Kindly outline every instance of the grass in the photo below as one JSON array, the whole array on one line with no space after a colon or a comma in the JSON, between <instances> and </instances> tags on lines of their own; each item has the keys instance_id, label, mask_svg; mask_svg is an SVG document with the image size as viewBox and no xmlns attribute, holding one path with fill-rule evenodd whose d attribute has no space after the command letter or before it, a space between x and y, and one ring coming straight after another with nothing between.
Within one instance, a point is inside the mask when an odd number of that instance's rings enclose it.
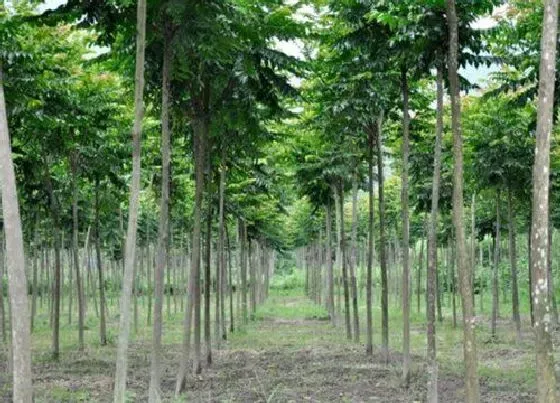
<instances>
[{"instance_id":1,"label":"grass","mask_svg":"<svg viewBox=\"0 0 560 403\"><path fill-rule=\"evenodd\" d=\"M36 398L38 402L61 402L100 401L112 388L118 321L119 316L115 297L109 301L107 322L108 346L101 346L99 342L99 320L93 309L93 302L89 302L85 335L85 352L78 352L77 313L73 312L73 323L68 325L67 307L62 308L60 340L61 360L57 363L51 360L51 335L47 303L37 312L33 336L33 354ZM221 347L232 352L243 351L293 352L295 358L303 351L314 349L350 349L361 356L364 347L346 340L342 320L336 328L331 325L326 309L303 297L302 272L295 272L287 278L273 278L268 300L258 308L254 320L242 326L236 323L236 330ZM500 306L502 316L498 325L498 338L491 339L488 314L491 304L490 295L486 295L484 302L485 312L478 312L477 344L481 382L487 393L504 394L514 392L523 397L532 396L535 389L534 339L530 328L527 305L522 305L523 338L518 344L511 320L511 307L506 303ZM442 298L444 321L437 324L437 347L441 378L461 379L463 371L462 357L463 353L459 298L457 298L458 312L458 328L453 327L448 299L446 295ZM147 298L139 298L138 307L139 313L138 332L131 328L131 401L143 398L145 378L148 367L152 327L146 324L147 310ZM172 297L169 314L164 300L164 343L169 362L169 371L173 371L177 363L177 356L183 336L182 322L183 317L178 300L176 309ZM425 312L416 310L416 296L413 294L411 308L411 352L414 357L412 370L422 374L426 348ZM399 305L399 298L391 296L389 313L390 349L399 352L402 344L402 310ZM374 347L381 344L380 328L379 289L374 289ZM362 294L359 302L361 341L365 341L365 299ZM0 400L9 394L6 371L0 370ZM0 369L5 362L6 351L0 347ZM398 361L393 372L398 379ZM282 390L266 392L274 394L286 393ZM560 356L555 352L555 361L560 360ZM476 304L478 310L480 300L477 295ZM352 377L359 379L361 375L354 373ZM234 308L238 304L234 296Z\"/></svg>"}]
</instances>

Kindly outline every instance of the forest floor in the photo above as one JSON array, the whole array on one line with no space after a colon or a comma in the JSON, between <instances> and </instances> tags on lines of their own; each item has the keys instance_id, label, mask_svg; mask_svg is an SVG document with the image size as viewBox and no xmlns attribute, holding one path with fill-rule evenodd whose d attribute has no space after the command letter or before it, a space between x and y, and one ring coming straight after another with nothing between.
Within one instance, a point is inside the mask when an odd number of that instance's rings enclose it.
<instances>
[{"instance_id":1,"label":"forest floor","mask_svg":"<svg viewBox=\"0 0 560 403\"><path fill-rule=\"evenodd\" d=\"M342 326L333 327L328 320L326 312L301 295L276 293L259 309L255 320L233 334L213 352L213 364L200 375L189 379L186 394L179 400L171 398L181 345L181 316L179 312L171 314L166 323L165 333L163 389L168 401L229 402L298 402L302 401L325 402L355 402L366 401L389 402L420 402L425 400L426 371L424 362L425 332L422 314L412 314L411 337L412 360L410 385L406 390L401 383L401 356L400 352L401 328L397 310L390 312L390 345L392 349L389 365L384 365L377 349L371 358L366 356L364 344L346 341ZM53 362L48 354L50 338L47 324L34 335L34 385L36 402L111 401L114 365L116 335L110 334L108 346L98 346L96 327L86 331L88 348L82 353L78 352L74 335L75 325L63 325L62 334L68 336L63 343L60 362ZM489 341L485 323L479 332L479 369L483 402L533 402L535 375L532 337L526 323L522 341L517 344L509 321L502 320L497 341ZM438 327L439 393L441 402L463 402L462 330L453 329L449 315ZM146 401L149 378L150 335L148 326L141 326L130 348L128 385L129 401ZM0 356L0 397L8 397L5 351ZM379 312L374 310L374 344L379 347ZM118 315L113 315L110 322L118 322Z\"/></svg>"}]
</instances>

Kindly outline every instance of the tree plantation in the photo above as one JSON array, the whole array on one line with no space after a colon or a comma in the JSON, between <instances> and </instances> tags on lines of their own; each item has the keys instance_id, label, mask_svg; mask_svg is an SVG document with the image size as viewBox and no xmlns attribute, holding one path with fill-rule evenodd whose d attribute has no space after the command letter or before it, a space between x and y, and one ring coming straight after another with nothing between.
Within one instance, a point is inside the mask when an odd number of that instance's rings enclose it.
<instances>
[{"instance_id":1,"label":"tree plantation","mask_svg":"<svg viewBox=\"0 0 560 403\"><path fill-rule=\"evenodd\" d=\"M558 0L0 0L0 400L18 402L211 402L232 401L255 402L557 402L560 329L560 164Z\"/></svg>"}]
</instances>

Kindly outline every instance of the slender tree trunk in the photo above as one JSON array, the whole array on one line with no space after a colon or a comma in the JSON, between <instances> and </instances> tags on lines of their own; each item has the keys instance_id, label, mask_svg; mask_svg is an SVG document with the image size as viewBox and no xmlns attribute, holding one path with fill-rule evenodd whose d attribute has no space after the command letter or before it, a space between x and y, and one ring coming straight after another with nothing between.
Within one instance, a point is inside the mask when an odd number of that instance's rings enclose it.
<instances>
[{"instance_id":1,"label":"slender tree trunk","mask_svg":"<svg viewBox=\"0 0 560 403\"><path fill-rule=\"evenodd\" d=\"M153 325L152 344L149 391L149 403L161 402L161 377L162 347L162 315L164 287L164 273L168 262L169 226L170 175L171 155L171 136L169 112L170 96L171 68L173 53L170 23L166 20L164 24L164 42L162 76L162 105L161 116L162 136L161 145L162 167L160 211L159 223L155 275Z\"/></svg>"},{"instance_id":2,"label":"slender tree trunk","mask_svg":"<svg viewBox=\"0 0 560 403\"><path fill-rule=\"evenodd\" d=\"M206 116L204 116L193 121L194 126L195 146L195 198L193 220L192 264L191 269L193 273L192 282L193 282L194 340L194 356L193 369L195 373L200 373L202 369L201 334L201 291L200 287L201 281L201 243L202 205L205 182L204 174L206 157L206 152L209 124ZM202 95L207 98L209 95Z\"/></svg>"},{"instance_id":3,"label":"slender tree trunk","mask_svg":"<svg viewBox=\"0 0 560 403\"><path fill-rule=\"evenodd\" d=\"M421 296L421 291L422 277L424 258L424 249L425 239L423 236L421 239L420 252L418 258L417 281L416 288L416 292L417 302L416 300L417 308L417 313L420 314Z\"/></svg>"},{"instance_id":4,"label":"slender tree trunk","mask_svg":"<svg viewBox=\"0 0 560 403\"><path fill-rule=\"evenodd\" d=\"M498 275L500 260L500 233L501 221L500 217L501 197L499 189L497 192L496 205L496 234L494 240L494 262L492 274L492 308L491 331L492 338L496 338L496 328L497 324L499 296Z\"/></svg>"},{"instance_id":5,"label":"slender tree trunk","mask_svg":"<svg viewBox=\"0 0 560 403\"><path fill-rule=\"evenodd\" d=\"M55 259L54 272L53 301L53 324L52 347L52 355L54 360L59 360L60 350L59 342L60 324L61 298L61 249L60 227L59 214L59 206L55 195L48 165L46 161L45 168L45 183L50 199L50 208L53 228L52 228Z\"/></svg>"},{"instance_id":6,"label":"slender tree trunk","mask_svg":"<svg viewBox=\"0 0 560 403\"><path fill-rule=\"evenodd\" d=\"M210 318L211 284L212 280L211 275L211 260L212 238L212 209L211 198L208 198L207 215L206 242L205 257L204 290L204 338L206 349L206 363L211 366L212 362L211 328L210 326L211 322ZM208 196L210 193L208 190L207 192Z\"/></svg>"},{"instance_id":7,"label":"slender tree trunk","mask_svg":"<svg viewBox=\"0 0 560 403\"><path fill-rule=\"evenodd\" d=\"M227 340L227 335L224 303L226 286L227 282L225 277L226 273L225 237L225 207L224 205L226 181L226 171L227 167L226 160L226 155L225 140L222 143L222 149L219 186L219 227L218 250L218 269L217 273L219 279L217 289L217 294L220 298L216 299L220 306L219 315L217 306L216 311L216 316L221 318L215 322L217 327L221 324L222 340Z\"/></svg>"},{"instance_id":8,"label":"slender tree trunk","mask_svg":"<svg viewBox=\"0 0 560 403\"><path fill-rule=\"evenodd\" d=\"M356 275L357 267L357 238L358 216L357 206L358 198L358 183L357 172L354 171L352 179L352 211L351 244L351 255L350 276L352 291L353 322L354 328L354 341L359 342L360 331L359 326L358 299L358 295Z\"/></svg>"},{"instance_id":9,"label":"slender tree trunk","mask_svg":"<svg viewBox=\"0 0 560 403\"><path fill-rule=\"evenodd\" d=\"M0 330L2 337L2 343L7 345L8 341L8 329L6 319L6 310L4 300L4 292L3 287L0 287ZM4 237L2 232L0 232L0 284L4 284L4 268L5 264L4 247L5 246Z\"/></svg>"},{"instance_id":10,"label":"slender tree trunk","mask_svg":"<svg viewBox=\"0 0 560 403\"><path fill-rule=\"evenodd\" d=\"M553 265L552 254L554 226L553 228L552 220L549 220L548 242L547 257L547 271L548 293L548 297L550 301L552 306L551 325L554 329L558 327L558 311L556 302L554 282Z\"/></svg>"},{"instance_id":11,"label":"slender tree trunk","mask_svg":"<svg viewBox=\"0 0 560 403\"><path fill-rule=\"evenodd\" d=\"M247 280L247 243L246 224L241 218L239 222L240 266L241 288L241 301L242 321L243 325L248 323L248 297L247 293L248 289Z\"/></svg>"},{"instance_id":12,"label":"slender tree trunk","mask_svg":"<svg viewBox=\"0 0 560 403\"><path fill-rule=\"evenodd\" d=\"M374 123L368 130L368 206L368 229L367 264L366 289L366 326L367 330L366 339L366 354L370 356L373 354L373 319L372 308L373 266L374 244L374 188L373 184L374 166L374 144L377 128ZM330 250L329 248L328 257L330 263ZM329 232L328 237L331 237Z\"/></svg>"},{"instance_id":13,"label":"slender tree trunk","mask_svg":"<svg viewBox=\"0 0 560 403\"><path fill-rule=\"evenodd\" d=\"M96 180L95 193L95 216L96 238L95 244L98 274L99 297L100 301L100 345L107 345L106 324L106 310L105 287L104 277L103 273L100 240L100 229L99 206L99 180Z\"/></svg>"},{"instance_id":14,"label":"slender tree trunk","mask_svg":"<svg viewBox=\"0 0 560 403\"><path fill-rule=\"evenodd\" d=\"M32 297L31 320L31 332L33 332L35 319L37 308L38 280L37 277L38 264L38 260L41 259L41 255L39 247L40 242L39 237L39 219L35 218L34 237L32 255L33 274L32 275ZM3 299L0 303L0 314L4 315L3 314ZM3 296L3 289L1 285L0 286L0 300ZM0 285L3 284L2 278L2 274L0 272ZM2 329L2 333L4 333L2 324L0 322L0 329ZM4 247L0 244L0 248ZM0 257L3 259L3 256Z\"/></svg>"},{"instance_id":15,"label":"slender tree trunk","mask_svg":"<svg viewBox=\"0 0 560 403\"><path fill-rule=\"evenodd\" d=\"M521 337L521 326L519 308L518 283L517 263L516 246L516 239L517 235L516 233L515 216L511 189L508 186L508 203L509 245L509 252L511 271L512 313L513 320L516 328L517 340L520 341Z\"/></svg>"},{"instance_id":16,"label":"slender tree trunk","mask_svg":"<svg viewBox=\"0 0 560 403\"><path fill-rule=\"evenodd\" d=\"M234 315L233 292L233 288L232 259L231 248L230 243L229 232L227 228L227 222L224 222L227 245L228 257L227 261L228 267L228 277L229 285L228 289L229 295L229 308L230 322L229 324L230 332L233 333L235 328L234 325Z\"/></svg>"},{"instance_id":17,"label":"slender tree trunk","mask_svg":"<svg viewBox=\"0 0 560 403\"><path fill-rule=\"evenodd\" d=\"M533 290L533 278L531 266L531 262L532 252L531 254L532 246L531 233L531 229L530 229L527 237L527 241L528 245L527 244L528 264L528 277L529 295L530 317L531 322L531 326L534 327L535 323L534 300L532 296ZM529 221L532 223L532 217Z\"/></svg>"},{"instance_id":18,"label":"slender tree trunk","mask_svg":"<svg viewBox=\"0 0 560 403\"><path fill-rule=\"evenodd\" d=\"M84 319L85 313L83 289L79 261L79 242L78 237L79 233L78 216L78 210L79 192L77 180L78 158L77 154L73 153L71 157L72 181L73 194L72 205L72 218L73 222L72 235L72 246L73 262L76 278L76 285L78 297L79 350L84 350Z\"/></svg>"},{"instance_id":19,"label":"slender tree trunk","mask_svg":"<svg viewBox=\"0 0 560 403\"><path fill-rule=\"evenodd\" d=\"M403 258L402 285L403 330L403 380L406 388L408 388L410 377L410 301L409 282L410 278L409 267L409 231L408 190L409 138L409 127L410 123L409 112L409 94L407 73L406 68L402 68L401 79L403 102L403 126L402 159L402 177L401 200L402 227L403 237L402 254Z\"/></svg>"},{"instance_id":20,"label":"slender tree trunk","mask_svg":"<svg viewBox=\"0 0 560 403\"><path fill-rule=\"evenodd\" d=\"M431 201L431 207L430 218L428 226L427 249L426 303L427 315L427 352L428 368L427 403L437 403L438 399L438 369L436 355L436 329L435 325L436 317L436 298L439 293L437 289L437 233L439 193L441 173L441 156L443 129L443 99L444 95L443 82L443 68L441 63L437 65L436 76L436 128L434 150L433 175ZM441 318L441 308L440 306L438 312Z\"/></svg>"},{"instance_id":21,"label":"slender tree trunk","mask_svg":"<svg viewBox=\"0 0 560 403\"><path fill-rule=\"evenodd\" d=\"M125 396L127 372L127 357L130 327L130 304L132 289L134 266L136 243L141 171L140 161L141 155L141 136L144 111L143 99L144 87L144 72L146 21L146 0L138 0L137 7L137 27L135 73L134 125L133 130L133 165L129 199L128 220L124 261L124 267L123 284L120 305L119 330L114 395L114 402L119 403L125 401Z\"/></svg>"},{"instance_id":22,"label":"slender tree trunk","mask_svg":"<svg viewBox=\"0 0 560 403\"><path fill-rule=\"evenodd\" d=\"M12 370L13 380L13 401L26 403L33 401L32 375L31 368L31 346L30 323L27 296L27 280L25 274L25 259L21 221L17 196L15 173L11 152L11 147L8 129L6 109L3 86L2 66L0 62L0 184L2 199L2 209L6 248L9 252L7 256L9 298L11 308L12 348L13 366Z\"/></svg>"},{"instance_id":23,"label":"slender tree trunk","mask_svg":"<svg viewBox=\"0 0 560 403\"><path fill-rule=\"evenodd\" d=\"M326 206L326 215L325 217L326 221L325 225L326 229L326 256L328 285L327 298L327 307L330 318L334 325L335 322L334 301L334 278L332 256L332 234L331 236L332 228L332 205L329 201Z\"/></svg>"},{"instance_id":24,"label":"slender tree trunk","mask_svg":"<svg viewBox=\"0 0 560 403\"><path fill-rule=\"evenodd\" d=\"M342 271L344 294L345 321L346 329L346 335L348 340L352 340L352 330L350 316L350 300L347 268L346 247L344 217L344 192L342 179L340 180L338 185L339 199L340 235L339 237L340 243Z\"/></svg>"},{"instance_id":25,"label":"slender tree trunk","mask_svg":"<svg viewBox=\"0 0 560 403\"><path fill-rule=\"evenodd\" d=\"M551 302L548 297L547 270L547 263L546 254L548 246L549 216L549 180L550 158L550 139L553 126L553 116L556 57L556 48L558 25L558 0L544 0L543 28L541 42L541 53L536 138L535 161L533 171L533 190L531 244L532 297L534 302L536 341L537 393L537 402L542 403L555 402L559 400L556 389L556 381L551 333Z\"/></svg>"},{"instance_id":26,"label":"slender tree trunk","mask_svg":"<svg viewBox=\"0 0 560 403\"><path fill-rule=\"evenodd\" d=\"M474 315L475 311L475 294L474 290L475 278L476 266L477 268L476 261L475 236L476 229L475 224L476 198L474 193L472 194L471 209L471 265L472 269L471 284L472 296L473 312Z\"/></svg>"},{"instance_id":27,"label":"slender tree trunk","mask_svg":"<svg viewBox=\"0 0 560 403\"><path fill-rule=\"evenodd\" d=\"M380 237L380 246L379 253L381 277L381 313L382 335L382 353L383 359L387 364L389 356L389 337L388 306L388 291L387 268L386 245L386 231L385 206L383 162L382 139L382 116L378 118L377 133L377 162L378 184L379 229Z\"/></svg>"},{"instance_id":28,"label":"slender tree trunk","mask_svg":"<svg viewBox=\"0 0 560 403\"><path fill-rule=\"evenodd\" d=\"M464 343L465 385L465 401L470 402L480 402L480 394L477 370L477 359L475 325L475 320L472 302L472 291L471 286L472 268L469 263L466 247L464 225L463 182L463 143L461 127L461 115L460 92L457 71L458 43L458 24L456 11L455 0L446 0L447 8L447 16L449 28L449 47L448 68L451 98L454 166L453 181L453 222L455 230L457 265L460 281L462 300Z\"/></svg>"}]
</instances>

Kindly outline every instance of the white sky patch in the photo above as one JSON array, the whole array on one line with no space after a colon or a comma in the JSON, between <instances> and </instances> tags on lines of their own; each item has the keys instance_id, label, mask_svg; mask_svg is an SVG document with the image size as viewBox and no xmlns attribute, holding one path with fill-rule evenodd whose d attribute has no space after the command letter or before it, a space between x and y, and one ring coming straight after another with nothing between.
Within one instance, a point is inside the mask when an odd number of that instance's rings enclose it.
<instances>
[{"instance_id":1,"label":"white sky patch","mask_svg":"<svg viewBox=\"0 0 560 403\"><path fill-rule=\"evenodd\" d=\"M45 11L55 9L62 5L66 4L68 0L46 0L38 6L37 9L38 12L41 13Z\"/></svg>"},{"instance_id":2,"label":"white sky patch","mask_svg":"<svg viewBox=\"0 0 560 403\"><path fill-rule=\"evenodd\" d=\"M478 19L472 26L473 28L478 29L488 29L492 28L496 26L500 17L504 17L509 7L507 3L494 9L491 15L484 16Z\"/></svg>"}]
</instances>

